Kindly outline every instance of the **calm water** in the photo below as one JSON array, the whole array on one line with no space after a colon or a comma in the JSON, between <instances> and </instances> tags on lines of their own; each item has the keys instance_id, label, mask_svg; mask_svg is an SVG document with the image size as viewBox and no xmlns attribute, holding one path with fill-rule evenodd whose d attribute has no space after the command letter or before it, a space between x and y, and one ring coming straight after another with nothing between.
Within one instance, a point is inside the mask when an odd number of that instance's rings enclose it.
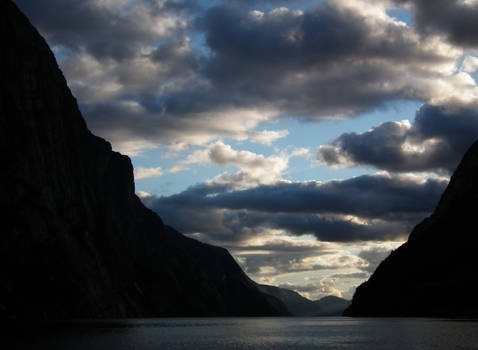
<instances>
[{"instance_id":1,"label":"calm water","mask_svg":"<svg viewBox=\"0 0 478 350\"><path fill-rule=\"evenodd\" d=\"M180 349L207 350L226 349L348 349L447 349L478 349L478 322L458 320L376 318L364 319L333 317L324 318L197 318L151 319L103 322L73 323L44 326L35 330L7 331L0 333L0 349L100 349L104 350L125 349L164 349L171 350Z\"/></svg>"}]
</instances>

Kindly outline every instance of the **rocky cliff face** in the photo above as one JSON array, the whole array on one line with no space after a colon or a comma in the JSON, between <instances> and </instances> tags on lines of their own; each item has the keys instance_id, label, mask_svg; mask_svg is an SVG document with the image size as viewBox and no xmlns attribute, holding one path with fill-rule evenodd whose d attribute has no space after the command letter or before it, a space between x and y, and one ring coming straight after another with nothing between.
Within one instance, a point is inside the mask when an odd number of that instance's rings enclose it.
<instances>
[{"instance_id":1,"label":"rocky cliff face","mask_svg":"<svg viewBox=\"0 0 478 350\"><path fill-rule=\"evenodd\" d=\"M278 311L243 272L225 249L203 244L188 238L163 224L158 216L143 206L135 194L132 167L129 158L113 151L109 143L89 132L52 53L43 39L10 0L1 0L0 5L0 139L1 184L0 209L4 218L0 234L0 319L68 319L73 318L217 315L278 315Z\"/></svg>"},{"instance_id":2,"label":"rocky cliff face","mask_svg":"<svg viewBox=\"0 0 478 350\"><path fill-rule=\"evenodd\" d=\"M467 152L455 172L434 213L414 228L407 241L380 264L369 280L357 288L352 304L344 314L355 316L425 316L448 317L478 317L478 281L476 252L478 240L476 217L478 210L478 141Z\"/></svg>"}]
</instances>

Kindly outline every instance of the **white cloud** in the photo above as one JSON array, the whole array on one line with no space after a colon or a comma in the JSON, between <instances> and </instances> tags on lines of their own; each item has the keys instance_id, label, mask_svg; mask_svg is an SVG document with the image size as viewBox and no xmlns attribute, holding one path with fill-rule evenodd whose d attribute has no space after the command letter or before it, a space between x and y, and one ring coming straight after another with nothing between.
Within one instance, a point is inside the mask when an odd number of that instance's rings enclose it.
<instances>
[{"instance_id":1,"label":"white cloud","mask_svg":"<svg viewBox=\"0 0 478 350\"><path fill-rule=\"evenodd\" d=\"M160 167L152 168L136 167L134 170L134 174L135 180L145 179L146 178L159 177L163 175L163 171Z\"/></svg>"},{"instance_id":2,"label":"white cloud","mask_svg":"<svg viewBox=\"0 0 478 350\"><path fill-rule=\"evenodd\" d=\"M238 151L221 141L217 141L209 145L206 149L198 150L189 155L186 159L175 164L169 171L173 172L188 170L191 164L207 164L219 167L224 167L233 166L239 168L237 172L232 174L225 172L206 182L211 184L230 185L234 187L247 187L256 186L262 184L273 184L283 179L284 174L288 167L290 157L304 156L308 155L308 150L303 148L270 156L266 156L252 152L243 150Z\"/></svg>"},{"instance_id":3,"label":"white cloud","mask_svg":"<svg viewBox=\"0 0 478 350\"><path fill-rule=\"evenodd\" d=\"M152 197L153 195L150 193L146 191L137 191L136 194L139 198L143 199Z\"/></svg>"},{"instance_id":4,"label":"white cloud","mask_svg":"<svg viewBox=\"0 0 478 350\"><path fill-rule=\"evenodd\" d=\"M267 130L263 131L251 131L246 134L250 137L252 142L255 142L264 144L269 146L278 139L283 138L289 135L289 131L287 130L278 130L276 131Z\"/></svg>"},{"instance_id":5,"label":"white cloud","mask_svg":"<svg viewBox=\"0 0 478 350\"><path fill-rule=\"evenodd\" d=\"M469 55L467 56L466 56L463 62L462 67L463 71L471 74L476 72L478 69L478 57Z\"/></svg>"}]
</instances>

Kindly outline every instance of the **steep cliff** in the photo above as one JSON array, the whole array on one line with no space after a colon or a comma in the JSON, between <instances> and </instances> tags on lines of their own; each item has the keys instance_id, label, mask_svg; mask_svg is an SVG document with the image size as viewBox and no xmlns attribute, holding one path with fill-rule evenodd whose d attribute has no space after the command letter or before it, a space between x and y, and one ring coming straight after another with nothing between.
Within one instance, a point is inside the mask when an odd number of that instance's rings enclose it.
<instances>
[{"instance_id":1,"label":"steep cliff","mask_svg":"<svg viewBox=\"0 0 478 350\"><path fill-rule=\"evenodd\" d=\"M476 252L478 240L476 217L478 210L478 141L467 152L452 177L434 213L414 228L407 241L380 264L369 280L357 288L351 306L346 310L345 315L358 316L425 316L448 317L478 317L478 281Z\"/></svg>"},{"instance_id":2,"label":"steep cliff","mask_svg":"<svg viewBox=\"0 0 478 350\"><path fill-rule=\"evenodd\" d=\"M164 225L156 214L144 207L135 194L132 167L129 158L113 151L109 143L90 133L52 53L44 40L10 0L1 0L0 5L0 140L1 183L0 208L4 218L0 234L0 319L57 319L113 317L200 315L276 315L280 313L244 273L226 250L197 242Z\"/></svg>"}]
</instances>

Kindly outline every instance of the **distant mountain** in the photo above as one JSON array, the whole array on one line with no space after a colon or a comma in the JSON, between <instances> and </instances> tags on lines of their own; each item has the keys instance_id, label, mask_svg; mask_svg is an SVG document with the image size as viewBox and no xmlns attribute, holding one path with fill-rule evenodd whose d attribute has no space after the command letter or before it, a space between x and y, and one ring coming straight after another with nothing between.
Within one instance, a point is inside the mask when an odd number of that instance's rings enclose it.
<instances>
[{"instance_id":1,"label":"distant mountain","mask_svg":"<svg viewBox=\"0 0 478 350\"><path fill-rule=\"evenodd\" d=\"M357 288L351 306L346 310L345 315L356 316L422 316L445 317L478 317L478 259L476 258L478 242L477 217L478 211L478 141L467 152L452 177L449 184L433 214L414 228L407 242L391 253L377 268L369 280Z\"/></svg>"},{"instance_id":2,"label":"distant mountain","mask_svg":"<svg viewBox=\"0 0 478 350\"><path fill-rule=\"evenodd\" d=\"M318 307L319 311L318 316L341 316L346 308L351 304L351 301L332 295L324 297L319 300L314 301L314 304Z\"/></svg>"},{"instance_id":3,"label":"distant mountain","mask_svg":"<svg viewBox=\"0 0 478 350\"><path fill-rule=\"evenodd\" d=\"M294 291L287 289L273 286L265 285L258 285L259 290L266 294L270 295L278 299L284 303L288 311L294 316L317 316L320 312L320 308L312 301L302 296L298 293Z\"/></svg>"},{"instance_id":4,"label":"distant mountain","mask_svg":"<svg viewBox=\"0 0 478 350\"><path fill-rule=\"evenodd\" d=\"M346 308L350 305L351 302L342 298L334 296L327 296L315 301L312 301L302 296L298 293L289 289L266 285L258 285L259 289L264 293L275 297L284 303L288 311L294 316L301 316L305 317L312 316L341 316Z\"/></svg>"},{"instance_id":5,"label":"distant mountain","mask_svg":"<svg viewBox=\"0 0 478 350\"><path fill-rule=\"evenodd\" d=\"M285 308L280 301L260 292L225 249L197 242L164 225L159 217L144 206L135 194L132 165L128 157L112 151L109 143L90 133L52 53L44 40L10 0L1 0L0 5L0 154L2 190L0 196L0 211L3 215L0 238L0 320L17 319L51 319L178 316L283 315Z\"/></svg>"}]
</instances>

